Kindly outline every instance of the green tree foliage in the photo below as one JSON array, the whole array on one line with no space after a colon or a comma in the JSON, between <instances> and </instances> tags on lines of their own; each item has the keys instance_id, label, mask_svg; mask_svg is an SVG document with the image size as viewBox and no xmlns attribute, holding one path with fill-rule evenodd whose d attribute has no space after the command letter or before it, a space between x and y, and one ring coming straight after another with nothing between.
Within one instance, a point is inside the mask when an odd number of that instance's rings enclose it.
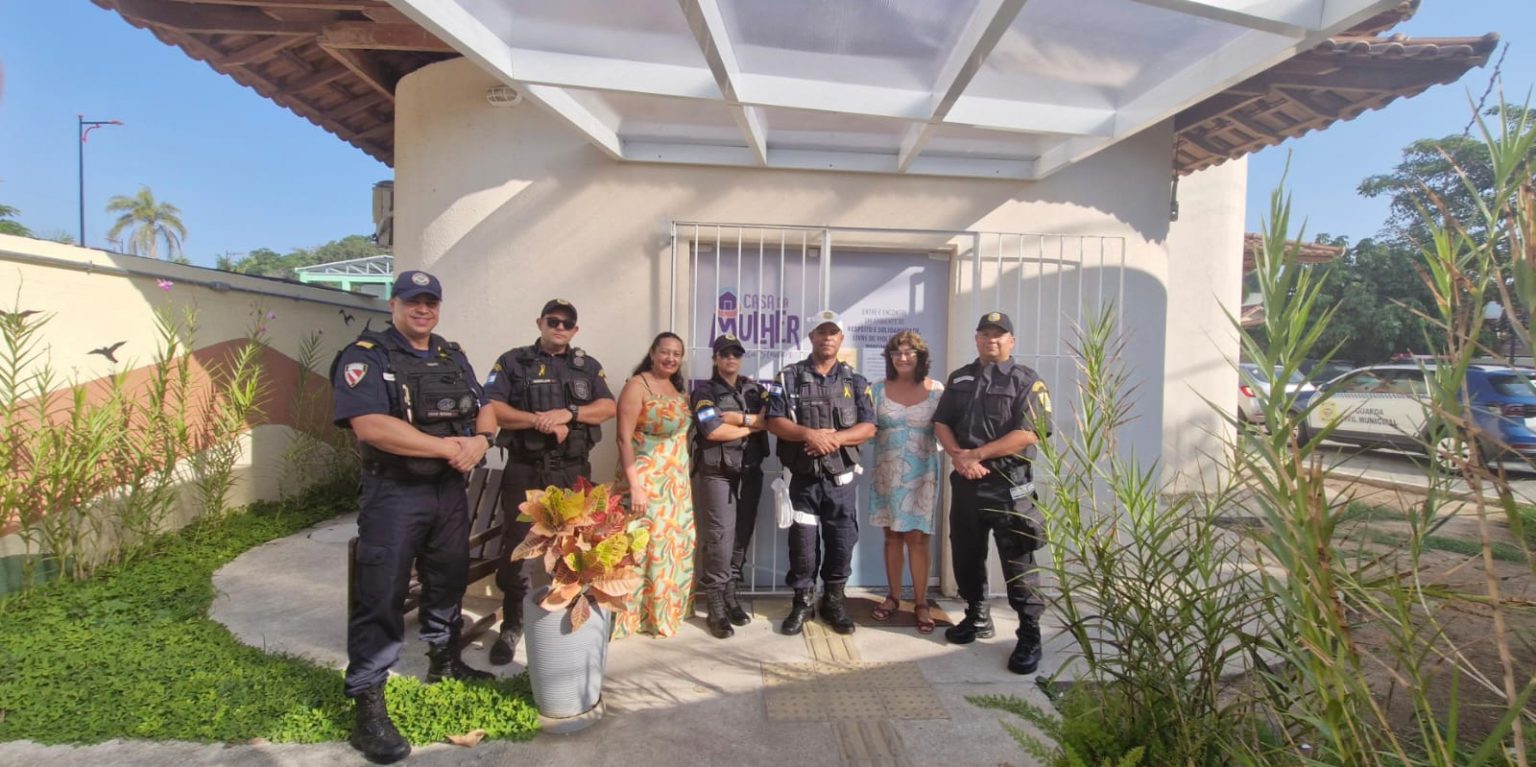
<instances>
[{"instance_id":1,"label":"green tree foliage","mask_svg":"<svg viewBox=\"0 0 1536 767\"><path fill-rule=\"evenodd\" d=\"M1361 182L1357 190L1364 197L1387 196L1390 200L1390 216L1383 231L1384 237L1395 244L1428 244L1431 221L1443 222L1448 214L1474 228L1470 233L1479 241L1483 238L1474 223L1483 219L1479 212L1479 200L1486 203L1493 192L1494 175L1487 146L1481 136L1458 135L1420 139L1404 148L1401 162L1389 173L1370 176ZM1491 116L1490 129L1497 133L1500 113L1511 126L1536 113L1517 105L1505 104L1488 110L1483 114ZM1444 207L1440 210L1429 199L1439 200Z\"/></svg>"},{"instance_id":2,"label":"green tree foliage","mask_svg":"<svg viewBox=\"0 0 1536 767\"><path fill-rule=\"evenodd\" d=\"M0 203L0 234L5 234L30 237L32 233L27 227L14 219L19 215L20 211L14 207Z\"/></svg>"},{"instance_id":3,"label":"green tree foliage","mask_svg":"<svg viewBox=\"0 0 1536 767\"><path fill-rule=\"evenodd\" d=\"M222 256L217 263L217 268L240 273L293 279L297 268L312 265L374 256L388 253L365 235L351 235L324 244L312 249L299 248L283 254L268 248L256 248L237 260Z\"/></svg>"},{"instance_id":4,"label":"green tree foliage","mask_svg":"<svg viewBox=\"0 0 1536 767\"><path fill-rule=\"evenodd\" d=\"M1335 356L1362 364L1384 361L1398 352L1435 353L1441 350L1430 347L1435 334L1429 332L1430 323L1423 318L1434 311L1433 299L1422 277L1421 258L1412 246L1367 238L1349 248L1340 259L1330 264L1313 268L1328 271L1319 300L1325 306L1337 305L1338 309L1322 334L1319 345L1322 349L1339 348ZM1348 246L1343 238L1331 239L1324 237L1318 240L1329 245Z\"/></svg>"},{"instance_id":5,"label":"green tree foliage","mask_svg":"<svg viewBox=\"0 0 1536 767\"><path fill-rule=\"evenodd\" d=\"M118 214L118 218L108 232L108 239L120 240L125 231L129 232L126 242L127 252L136 255L146 255L151 258L159 258L159 244L164 241L168 258L174 259L182 253L182 241L187 237L187 231L180 218L181 213L178 207L170 203L157 201L149 187L144 186L132 197L117 195L111 198L106 207L107 212Z\"/></svg>"}]
</instances>

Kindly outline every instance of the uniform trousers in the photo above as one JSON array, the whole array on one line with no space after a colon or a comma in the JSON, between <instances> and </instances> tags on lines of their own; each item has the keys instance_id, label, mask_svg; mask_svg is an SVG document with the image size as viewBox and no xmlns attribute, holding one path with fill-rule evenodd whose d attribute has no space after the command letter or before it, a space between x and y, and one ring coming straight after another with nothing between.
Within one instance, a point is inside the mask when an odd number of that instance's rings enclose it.
<instances>
[{"instance_id":1,"label":"uniform trousers","mask_svg":"<svg viewBox=\"0 0 1536 767\"><path fill-rule=\"evenodd\" d=\"M755 524L763 486L763 472L753 467L733 476L704 473L699 476L694 497L699 555L698 589L705 593L722 590L729 580L739 579Z\"/></svg>"},{"instance_id":2,"label":"uniform trousers","mask_svg":"<svg viewBox=\"0 0 1536 767\"><path fill-rule=\"evenodd\" d=\"M808 524L797 520L790 527L788 540L789 566L785 582L793 589L814 590L818 569L823 583L828 586L843 586L849 578L852 554L858 538L855 484L838 485L833 478L795 473L791 477L789 493L793 511L814 515L819 518L819 524Z\"/></svg>"},{"instance_id":3,"label":"uniform trousers","mask_svg":"<svg viewBox=\"0 0 1536 767\"><path fill-rule=\"evenodd\" d=\"M418 612L421 639L434 645L458 640L462 601L468 578L468 512L464 477L448 471L438 481L408 482L364 472L361 476L359 530L354 566L353 600L349 608L347 643L349 660L345 675L345 692L350 698L386 680L389 668L398 660L404 637L404 605L414 564L422 588Z\"/></svg>"},{"instance_id":4,"label":"uniform trousers","mask_svg":"<svg viewBox=\"0 0 1536 767\"><path fill-rule=\"evenodd\" d=\"M531 581L525 566L536 568L540 566L537 560L529 566L527 560L509 560L509 555L526 537L531 527L531 522L518 522L519 506L527 500L528 490L543 490L550 486L568 489L574 486L577 478L591 475L590 463L584 459L579 460L549 461L513 457L508 460L502 476L500 501L503 517L503 530L500 544L501 558L494 581L504 597L503 611L504 631L507 620L513 620L519 629L522 600L529 590Z\"/></svg>"},{"instance_id":5,"label":"uniform trousers","mask_svg":"<svg viewBox=\"0 0 1536 767\"><path fill-rule=\"evenodd\" d=\"M987 591L988 531L992 533L999 553L1010 606L1020 615L1038 619L1046 606L1039 587L1039 575L1035 568L1034 551L1044 545L1042 520L1030 494L1016 500L1009 498L1010 483L995 473L980 480L969 480L956 473L950 475L952 498L950 517L950 536L953 564L959 595L968 602L984 601Z\"/></svg>"}]
</instances>

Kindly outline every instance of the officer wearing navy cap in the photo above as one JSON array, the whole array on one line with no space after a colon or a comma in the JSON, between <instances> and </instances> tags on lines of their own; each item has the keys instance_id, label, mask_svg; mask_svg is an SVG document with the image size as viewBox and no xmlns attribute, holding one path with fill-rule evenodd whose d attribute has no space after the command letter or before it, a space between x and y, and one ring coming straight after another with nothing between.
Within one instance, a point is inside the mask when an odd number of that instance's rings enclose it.
<instances>
[{"instance_id":1,"label":"officer wearing navy cap","mask_svg":"<svg viewBox=\"0 0 1536 767\"><path fill-rule=\"evenodd\" d=\"M489 661L496 666L511 663L523 631L523 599L531 586L523 561L507 557L526 536L532 523L516 521L528 490L552 487L571 488L578 477L591 477L590 452L600 441L600 425L616 415L616 404L601 363L570 343L578 332L576 308L568 301L559 298L546 301L535 323L540 335L534 343L507 351L498 358L486 380L486 395L501 431L498 443L509 451L502 479L501 502L504 522L496 584L503 593L503 611L499 637L490 650Z\"/></svg>"},{"instance_id":2,"label":"officer wearing navy cap","mask_svg":"<svg viewBox=\"0 0 1536 767\"><path fill-rule=\"evenodd\" d=\"M1011 319L1001 312L990 312L981 317L974 335L979 358L950 374L934 414L935 434L955 467L950 476L952 495L950 518L952 559L959 592L968 605L963 619L944 633L950 643L965 644L995 635L986 597L987 533L992 532L998 550L1010 605L1020 618L1016 644L1008 659L1006 668L1021 675L1035 672L1042 657L1039 617L1044 609L1033 552L1046 544L1043 518L1036 507L1031 462L1034 445L1051 433L1050 401L1046 385L1036 372L1011 359L1015 341Z\"/></svg>"},{"instance_id":3,"label":"officer wearing navy cap","mask_svg":"<svg viewBox=\"0 0 1536 767\"><path fill-rule=\"evenodd\" d=\"M756 519L763 486L762 463L767 454L767 392L760 383L740 375L745 348L734 334L723 334L712 343L713 376L693 389L691 401L695 424L694 468L699 472L695 497L700 554L697 588L704 594L708 610L707 625L712 635L723 639L734 635L733 624L741 627L751 622L737 597L737 588Z\"/></svg>"},{"instance_id":4,"label":"officer wearing navy cap","mask_svg":"<svg viewBox=\"0 0 1536 767\"><path fill-rule=\"evenodd\" d=\"M852 634L856 626L846 610L844 588L850 574L851 558L858 534L854 480L859 460L859 446L875 435L875 416L870 387L865 378L837 358L845 334L842 319L828 309L807 318L811 355L782 369L773 383L768 410L769 430L778 438L777 455L791 474L789 493L794 513L789 535L789 566L786 583L795 591L790 610L781 627L784 634L798 634L815 613L813 600L818 567L825 590L820 606L823 619L839 634Z\"/></svg>"},{"instance_id":5,"label":"officer wearing navy cap","mask_svg":"<svg viewBox=\"0 0 1536 767\"><path fill-rule=\"evenodd\" d=\"M460 605L468 580L468 510L464 474L479 464L492 443L495 421L469 362L459 346L432 333L439 320L443 290L437 278L423 271L406 271L397 276L390 301L391 326L381 331L365 331L337 355L331 370L335 424L355 432L363 461L352 601L349 607L345 693L357 702L357 720L349 742L371 761L386 764L408 756L410 747L389 718L383 693L389 670L398 658L404 636L403 607L414 564L423 587L419 606L420 636L428 645L428 683L448 677L464 680L491 678L491 674L466 666L460 658Z\"/></svg>"}]
</instances>

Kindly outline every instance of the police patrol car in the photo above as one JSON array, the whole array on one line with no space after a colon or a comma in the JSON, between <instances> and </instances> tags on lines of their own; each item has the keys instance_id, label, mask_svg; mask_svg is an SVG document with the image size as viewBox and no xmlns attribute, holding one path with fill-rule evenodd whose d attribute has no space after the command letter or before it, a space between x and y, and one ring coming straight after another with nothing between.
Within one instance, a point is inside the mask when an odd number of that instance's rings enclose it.
<instances>
[{"instance_id":1,"label":"police patrol car","mask_svg":"<svg viewBox=\"0 0 1536 767\"><path fill-rule=\"evenodd\" d=\"M1363 446L1425 451L1435 426L1427 376L1434 374L1435 363L1371 366L1351 371L1323 385L1298 436L1305 442L1330 424L1335 425L1329 439ZM1469 414L1481 431L1480 446L1488 460L1516 459L1529 461L1536 457L1536 387L1526 371L1501 365L1470 365L1466 373ZM1463 452L1454 436L1441 436L1432 455L1447 456Z\"/></svg>"}]
</instances>

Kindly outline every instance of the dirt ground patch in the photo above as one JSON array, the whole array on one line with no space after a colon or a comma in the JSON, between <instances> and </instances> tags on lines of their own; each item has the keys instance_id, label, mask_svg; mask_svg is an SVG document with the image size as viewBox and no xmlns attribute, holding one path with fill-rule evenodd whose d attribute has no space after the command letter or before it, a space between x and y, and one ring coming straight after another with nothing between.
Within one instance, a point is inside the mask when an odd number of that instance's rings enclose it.
<instances>
[{"instance_id":1,"label":"dirt ground patch","mask_svg":"<svg viewBox=\"0 0 1536 767\"><path fill-rule=\"evenodd\" d=\"M1475 504L1461 501L1441 508L1449 518L1434 533L1436 548L1422 553L1415 577L1439 597L1415 612L1419 617L1416 627L1432 645L1416 662L1429 678L1428 699L1444 722L1454 695L1460 702L1460 726L1464 742L1477 740L1490 731L1504 714L1505 669L1501 647L1506 647L1513 664L1514 685L1518 689L1536 673L1536 581L1527 550L1514 538L1500 508L1488 508L1487 535L1503 558L1494 560L1491 573L1478 549L1485 529ZM1414 572L1400 544L1412 531L1402 515L1422 509L1423 496L1407 492L1341 484L1331 489L1339 496L1388 511L1347 525L1340 532L1357 545L1356 552L1400 573ZM1401 668L1392 651L1392 630L1380 620L1359 624L1356 635L1360 649L1370 657L1372 682L1397 730L1415 740L1420 732L1410 700L1395 672ZM1494 587L1504 607L1503 643L1488 596Z\"/></svg>"}]
</instances>

